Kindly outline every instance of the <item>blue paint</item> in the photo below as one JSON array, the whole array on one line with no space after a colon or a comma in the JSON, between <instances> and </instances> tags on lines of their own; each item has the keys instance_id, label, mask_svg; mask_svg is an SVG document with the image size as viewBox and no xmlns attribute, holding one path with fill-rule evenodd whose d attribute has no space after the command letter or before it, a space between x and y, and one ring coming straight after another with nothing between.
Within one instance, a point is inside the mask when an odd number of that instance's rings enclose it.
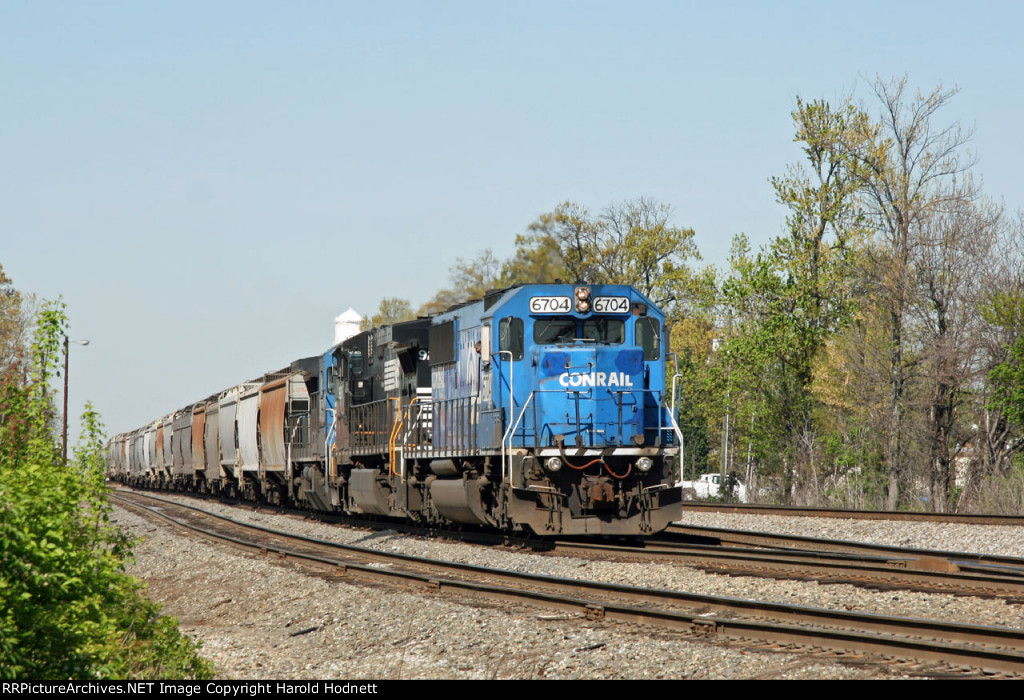
<instances>
[{"instance_id":1,"label":"blue paint","mask_svg":"<svg viewBox=\"0 0 1024 700\"><path fill-rule=\"evenodd\" d=\"M560 285L529 285L506 290L485 301L473 302L433 318L435 326L453 321L457 324L455 362L432 367L432 389L435 406L435 446L448 445L446 419L454 414L443 407L459 399L475 401L469 423L479 425L481 413L501 411L501 434L518 421L512 447L550 447L556 445L556 436L563 436L567 446L605 447L669 445L668 416L661 403L666 394L664 315L652 302L631 286L617 285ZM626 297L631 302L627 312L598 314L589 310L541 314L531 310L531 298L574 298L579 286L589 288L591 297ZM658 321L659 335L657 359L645 360L637 341L635 309L644 309L644 317ZM523 320L523 357L510 363L508 352L501 354L501 321L510 317ZM602 318L623 332L610 334L618 343L588 338L584 320L593 329ZM491 429L478 431L476 448L484 450L500 448ZM537 338L552 337L556 328L576 328L570 337L555 343L538 342ZM490 358L483 357L479 348L486 327L490 333Z\"/></svg>"}]
</instances>

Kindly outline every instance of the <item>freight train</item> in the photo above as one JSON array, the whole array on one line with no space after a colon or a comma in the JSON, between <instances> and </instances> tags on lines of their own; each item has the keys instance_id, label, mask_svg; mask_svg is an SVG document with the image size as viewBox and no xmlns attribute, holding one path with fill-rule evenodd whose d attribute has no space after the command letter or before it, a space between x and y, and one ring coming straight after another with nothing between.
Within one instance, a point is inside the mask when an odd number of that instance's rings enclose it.
<instances>
[{"instance_id":1,"label":"freight train","mask_svg":"<svg viewBox=\"0 0 1024 700\"><path fill-rule=\"evenodd\" d=\"M434 316L365 330L319 354L210 396L108 442L108 467L112 477L133 486L198 492L324 511L405 519L429 525L468 525L541 535L641 536L657 532L681 517L681 491L672 478L682 438L667 399L665 318L662 312L635 288L623 285L537 284L500 289Z\"/></svg>"}]
</instances>

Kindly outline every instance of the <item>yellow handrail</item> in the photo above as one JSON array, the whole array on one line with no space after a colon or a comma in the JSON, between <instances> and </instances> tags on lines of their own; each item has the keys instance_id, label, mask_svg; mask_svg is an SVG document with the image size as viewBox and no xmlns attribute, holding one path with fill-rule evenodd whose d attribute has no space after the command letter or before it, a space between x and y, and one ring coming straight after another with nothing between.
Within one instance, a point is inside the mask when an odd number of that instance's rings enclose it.
<instances>
[{"instance_id":1,"label":"yellow handrail","mask_svg":"<svg viewBox=\"0 0 1024 700\"><path fill-rule=\"evenodd\" d=\"M396 462L397 452L397 439L413 405L420 399L415 396L405 408L404 413L399 405L398 416L392 428L391 435L389 439L389 475L394 476L397 472ZM398 398L392 398L391 401L402 401Z\"/></svg>"}]
</instances>

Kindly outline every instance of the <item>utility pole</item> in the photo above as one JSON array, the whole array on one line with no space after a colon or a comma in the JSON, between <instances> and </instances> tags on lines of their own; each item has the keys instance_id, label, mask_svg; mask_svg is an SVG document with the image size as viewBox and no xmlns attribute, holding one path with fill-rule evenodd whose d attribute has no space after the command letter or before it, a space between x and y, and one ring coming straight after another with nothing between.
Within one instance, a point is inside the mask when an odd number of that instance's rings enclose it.
<instances>
[{"instance_id":1,"label":"utility pole","mask_svg":"<svg viewBox=\"0 0 1024 700\"><path fill-rule=\"evenodd\" d=\"M69 339L65 334L64 339L64 378L63 401L62 442L62 463L66 468L67 462L67 457L68 393L69 345L71 342L85 346L89 344L89 340L83 340L69 341Z\"/></svg>"}]
</instances>

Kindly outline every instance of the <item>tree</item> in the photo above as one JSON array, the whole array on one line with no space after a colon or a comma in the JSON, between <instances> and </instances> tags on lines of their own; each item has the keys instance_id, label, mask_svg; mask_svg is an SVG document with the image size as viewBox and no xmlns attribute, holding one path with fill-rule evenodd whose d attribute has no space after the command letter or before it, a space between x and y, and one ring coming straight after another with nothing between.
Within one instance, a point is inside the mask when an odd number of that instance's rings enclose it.
<instances>
[{"instance_id":1,"label":"tree","mask_svg":"<svg viewBox=\"0 0 1024 700\"><path fill-rule=\"evenodd\" d=\"M11 279L4 272L0 264L0 391L8 384L16 380L27 357L27 343L32 321L34 304L32 298L27 298L14 287Z\"/></svg>"},{"instance_id":2,"label":"tree","mask_svg":"<svg viewBox=\"0 0 1024 700\"><path fill-rule=\"evenodd\" d=\"M482 297L488 290L503 286L500 281L500 272L501 264L495 257L490 249L486 249L475 258L467 261L460 257L456 259L456 263L449 268L450 287L439 290L432 299L420 307L418 315L426 315L440 313L454 305Z\"/></svg>"},{"instance_id":3,"label":"tree","mask_svg":"<svg viewBox=\"0 0 1024 700\"><path fill-rule=\"evenodd\" d=\"M701 259L694 241L694 230L672 225L672 208L645 197L606 207L597 217L585 207L567 200L529 225L529 235L517 237L517 256L504 268L506 281L511 281L513 271L538 270L566 282L596 284L632 284L663 309L684 299L692 287L701 283L701 278L690 269L689 261ZM525 275L515 281L536 281Z\"/></svg>"},{"instance_id":4,"label":"tree","mask_svg":"<svg viewBox=\"0 0 1024 700\"><path fill-rule=\"evenodd\" d=\"M813 386L815 361L827 342L850 317L853 301L846 274L863 226L854 204L858 186L858 162L850 147L867 118L848 102L835 109L822 100L806 103L799 99L792 115L806 161L790 167L786 176L771 179L778 200L791 210L786 220L787 235L776 237L767 248L752 258L742 244L733 251L733 275L722 288L737 329L727 340L725 352L730 373L736 373L741 383L736 394L746 392L757 434L752 436L762 457L781 471L785 493L792 492L794 473L807 476L816 494L819 490L815 459L816 431L812 418L814 407Z\"/></svg>"},{"instance_id":5,"label":"tree","mask_svg":"<svg viewBox=\"0 0 1024 700\"><path fill-rule=\"evenodd\" d=\"M599 267L606 280L631 284L662 308L666 308L685 295L692 283L694 276L688 264L688 260L699 260L700 256L694 241L695 232L690 228L682 228L671 224L671 207L646 198L641 198L605 208L601 215L602 251Z\"/></svg>"},{"instance_id":6,"label":"tree","mask_svg":"<svg viewBox=\"0 0 1024 700\"><path fill-rule=\"evenodd\" d=\"M972 427L975 417L973 388L982 380L986 368L978 359L986 324L979 311L984 302L986 275L978 273L988 264L1002 228L1002 212L1000 208L976 199L968 178L940 209L931 215L920 232L921 244L913 264L917 303L909 310L919 350L925 432L921 442L925 445L930 504L935 511L946 511L954 508L955 463L962 450L974 441L976 429Z\"/></svg>"},{"instance_id":7,"label":"tree","mask_svg":"<svg viewBox=\"0 0 1024 700\"><path fill-rule=\"evenodd\" d=\"M993 386L993 392L988 405L1003 416L1006 422L1006 427L1013 428L1016 434L1012 438L1006 434L1006 451L1012 454L1019 452L1024 446L1024 437L1020 434L1024 428L1024 335L1020 335L1010 347L1006 359L991 370L990 376Z\"/></svg>"},{"instance_id":8,"label":"tree","mask_svg":"<svg viewBox=\"0 0 1024 700\"><path fill-rule=\"evenodd\" d=\"M920 360L912 345L907 326L912 307L917 303L914 270L915 258L920 252L925 232L938 213L950 207L954 201L974 196L957 181L973 164L972 158L962 156L962 150L971 136L956 123L939 129L932 122L958 91L938 87L928 94L908 95L906 77L886 82L877 79L872 87L881 109L877 122L865 122L851 147L861 166L860 193L874 236L869 250L876 298L886 306L889 342L890 420L886 450L889 478L886 508L894 509L903 502L901 495L910 483L907 422L909 384Z\"/></svg>"},{"instance_id":9,"label":"tree","mask_svg":"<svg viewBox=\"0 0 1024 700\"><path fill-rule=\"evenodd\" d=\"M416 316L408 300L395 297L387 297L381 300L376 313L362 320L360 329L365 330L410 320L414 320Z\"/></svg>"},{"instance_id":10,"label":"tree","mask_svg":"<svg viewBox=\"0 0 1024 700\"><path fill-rule=\"evenodd\" d=\"M455 304L482 297L487 290L519 284L562 282L596 284L633 284L662 308L688 304L695 294L707 295L708 284L713 284L713 272L695 273L689 266L689 260L700 260L692 230L673 225L671 207L643 198L606 207L600 215L594 216L586 207L566 201L528 225L527 233L516 236L515 253L508 259L500 262L488 248L470 261L459 258L449 271L450 287L441 290L418 311L422 315L438 313Z\"/></svg>"},{"instance_id":11,"label":"tree","mask_svg":"<svg viewBox=\"0 0 1024 700\"><path fill-rule=\"evenodd\" d=\"M888 477L884 462L885 436L889 420L889 353L884 310L869 297L864 287L855 287L853 292L860 302L845 326L829 340L816 360L814 390L816 405L815 422L822 437L822 451L830 472L823 494L828 501L859 509L883 508L886 497ZM861 279L854 273L854 282Z\"/></svg>"},{"instance_id":12,"label":"tree","mask_svg":"<svg viewBox=\"0 0 1024 700\"><path fill-rule=\"evenodd\" d=\"M987 373L987 380L982 386L982 400L977 412L978 435L976 457L972 462L975 483L994 477L1001 477L1010 471L1014 458L1024 452L1024 214L1018 214L1017 220L1006 225L988 262L984 296L980 315L986 323L979 353L982 366Z\"/></svg>"},{"instance_id":13,"label":"tree","mask_svg":"<svg viewBox=\"0 0 1024 700\"><path fill-rule=\"evenodd\" d=\"M554 273L556 277L542 281L553 282L557 279L571 283L592 283L609 281L601 277L600 262L605 253L603 249L600 222L592 216L587 208L575 203L567 201L558 205L553 211L542 214L528 226L529 233L524 237L517 237L517 253L526 253L527 257L544 261L555 260L560 263L560 269L547 268L545 272ZM519 245L520 239L524 242L523 246Z\"/></svg>"},{"instance_id":14,"label":"tree","mask_svg":"<svg viewBox=\"0 0 1024 700\"><path fill-rule=\"evenodd\" d=\"M565 265L560 247L556 239L549 235L530 235L518 234L515 239L515 251L511 257L502 263L498 286L505 287L517 284L547 283L566 278Z\"/></svg>"}]
</instances>

